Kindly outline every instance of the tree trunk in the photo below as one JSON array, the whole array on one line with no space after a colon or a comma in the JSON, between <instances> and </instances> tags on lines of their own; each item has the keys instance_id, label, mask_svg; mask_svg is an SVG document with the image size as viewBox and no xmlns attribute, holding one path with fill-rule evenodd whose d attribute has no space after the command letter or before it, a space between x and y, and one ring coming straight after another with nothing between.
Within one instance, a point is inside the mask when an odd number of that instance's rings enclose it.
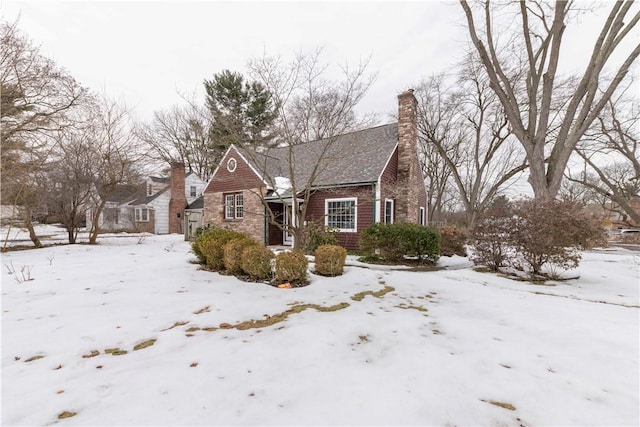
<instances>
[{"instance_id":1,"label":"tree trunk","mask_svg":"<svg viewBox=\"0 0 640 427\"><path fill-rule=\"evenodd\" d=\"M37 236L34 229L31 219L31 210L29 207L25 207L24 218L24 224L27 229L29 233L30 238L36 248L40 248L44 247L40 240Z\"/></svg>"}]
</instances>

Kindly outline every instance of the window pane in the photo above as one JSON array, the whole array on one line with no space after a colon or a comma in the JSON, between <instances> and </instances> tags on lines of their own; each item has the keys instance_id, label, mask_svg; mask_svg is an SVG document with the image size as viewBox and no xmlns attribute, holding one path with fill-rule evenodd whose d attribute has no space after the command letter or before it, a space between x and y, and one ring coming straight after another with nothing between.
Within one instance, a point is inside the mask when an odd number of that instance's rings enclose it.
<instances>
[{"instance_id":1,"label":"window pane","mask_svg":"<svg viewBox=\"0 0 640 427\"><path fill-rule=\"evenodd\" d=\"M234 217L234 196L232 195L226 195L225 198L225 208L226 206L225 213L225 218L230 219Z\"/></svg>"},{"instance_id":2,"label":"window pane","mask_svg":"<svg viewBox=\"0 0 640 427\"><path fill-rule=\"evenodd\" d=\"M148 209L142 209L142 221L147 221L149 220L148 215Z\"/></svg>"},{"instance_id":3,"label":"window pane","mask_svg":"<svg viewBox=\"0 0 640 427\"><path fill-rule=\"evenodd\" d=\"M329 227L333 227L345 230L355 230L355 200L345 200L343 201L331 201L327 202L327 224Z\"/></svg>"},{"instance_id":4,"label":"window pane","mask_svg":"<svg viewBox=\"0 0 640 427\"><path fill-rule=\"evenodd\" d=\"M196 195L196 186L190 186L190 195L191 197L195 197Z\"/></svg>"},{"instance_id":5,"label":"window pane","mask_svg":"<svg viewBox=\"0 0 640 427\"><path fill-rule=\"evenodd\" d=\"M235 198L236 206L236 218L243 218L243 195L241 194L237 194Z\"/></svg>"}]
</instances>

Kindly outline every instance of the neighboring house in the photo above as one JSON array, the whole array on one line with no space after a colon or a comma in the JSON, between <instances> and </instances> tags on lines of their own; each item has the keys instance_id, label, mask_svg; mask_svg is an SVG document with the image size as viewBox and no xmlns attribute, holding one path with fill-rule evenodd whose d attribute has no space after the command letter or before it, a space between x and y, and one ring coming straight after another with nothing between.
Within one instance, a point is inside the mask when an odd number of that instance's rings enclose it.
<instances>
[{"instance_id":1,"label":"neighboring house","mask_svg":"<svg viewBox=\"0 0 640 427\"><path fill-rule=\"evenodd\" d=\"M104 231L130 231L147 232L156 234L183 233L183 213L186 206L201 196L206 184L193 172L185 173L184 163L172 163L170 177L148 177L145 183L136 186L126 185L120 185L110 197L100 217L100 228ZM91 227L91 212L87 212L87 226Z\"/></svg>"},{"instance_id":2,"label":"neighboring house","mask_svg":"<svg viewBox=\"0 0 640 427\"><path fill-rule=\"evenodd\" d=\"M260 153L232 145L227 151L212 176L204 192L204 223L226 227L247 233L268 245L292 244L292 236L286 232L286 224L291 224L292 218L301 214L292 210L293 195L288 184L294 179L298 191L304 191L313 170L317 170L316 179L312 179L305 221L314 221L321 225L339 229L337 235L339 243L349 249L357 249L360 232L374 223L383 222L406 222L427 224L426 192L417 152L417 102L411 90L398 95L399 109L398 122L350 133L333 138L303 143L292 147L276 148ZM284 225L284 232L277 224Z\"/></svg>"}]
</instances>

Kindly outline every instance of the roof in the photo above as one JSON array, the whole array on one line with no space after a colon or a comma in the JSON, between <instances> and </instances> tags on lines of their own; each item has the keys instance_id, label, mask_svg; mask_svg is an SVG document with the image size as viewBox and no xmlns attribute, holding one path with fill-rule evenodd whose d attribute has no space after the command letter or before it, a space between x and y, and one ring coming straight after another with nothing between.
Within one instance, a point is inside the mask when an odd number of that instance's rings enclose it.
<instances>
[{"instance_id":1,"label":"roof","mask_svg":"<svg viewBox=\"0 0 640 427\"><path fill-rule=\"evenodd\" d=\"M283 177L294 181L297 188L303 188L309 184L313 187L333 186L377 181L384 169L398 142L398 123L393 123L333 137L304 143L288 147L272 148L262 154L245 148L238 149L257 171L263 172L268 183L275 183L275 177ZM289 164L293 165L293 180ZM289 155L294 161L289 162Z\"/></svg>"},{"instance_id":2,"label":"roof","mask_svg":"<svg viewBox=\"0 0 640 427\"><path fill-rule=\"evenodd\" d=\"M149 176L149 178L151 181L160 183L167 184L170 182L170 177L163 177Z\"/></svg>"},{"instance_id":3,"label":"roof","mask_svg":"<svg viewBox=\"0 0 640 427\"><path fill-rule=\"evenodd\" d=\"M146 188L144 185L136 184L138 185L128 184L123 184L116 186L115 190L108 198L107 202L114 202L120 204L128 202L137 198L145 194Z\"/></svg>"},{"instance_id":4,"label":"roof","mask_svg":"<svg viewBox=\"0 0 640 427\"><path fill-rule=\"evenodd\" d=\"M185 209L193 210L198 209L203 209L204 207L204 196L200 196L191 203Z\"/></svg>"}]
</instances>

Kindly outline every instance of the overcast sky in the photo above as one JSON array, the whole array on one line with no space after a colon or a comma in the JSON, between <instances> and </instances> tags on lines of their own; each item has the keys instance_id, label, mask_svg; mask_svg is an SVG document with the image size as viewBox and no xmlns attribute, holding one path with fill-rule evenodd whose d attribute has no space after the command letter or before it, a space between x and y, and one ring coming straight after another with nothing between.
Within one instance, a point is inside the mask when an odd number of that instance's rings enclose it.
<instances>
[{"instance_id":1,"label":"overcast sky","mask_svg":"<svg viewBox=\"0 0 640 427\"><path fill-rule=\"evenodd\" d=\"M301 49L309 51L324 47L323 59L332 65L354 64L371 55L369 70L378 77L361 105L361 112L375 112L384 117L397 111L397 94L430 74L445 70L458 61L467 45L463 13L457 1L383 2L289 2L149 1L135 2L115 1L95 2L27 1L1 0L3 19L12 22L19 17L19 26L46 55L68 70L78 81L96 91L119 97L136 110L139 119L150 120L154 110L166 109L181 101L177 93L203 92L201 81L224 69L245 72L247 61L265 52L289 57ZM605 18L603 13L581 18L580 25L567 31L566 48L577 58L588 58L588 41L594 39L598 30L597 20ZM581 61L568 61L573 67Z\"/></svg>"}]
</instances>

